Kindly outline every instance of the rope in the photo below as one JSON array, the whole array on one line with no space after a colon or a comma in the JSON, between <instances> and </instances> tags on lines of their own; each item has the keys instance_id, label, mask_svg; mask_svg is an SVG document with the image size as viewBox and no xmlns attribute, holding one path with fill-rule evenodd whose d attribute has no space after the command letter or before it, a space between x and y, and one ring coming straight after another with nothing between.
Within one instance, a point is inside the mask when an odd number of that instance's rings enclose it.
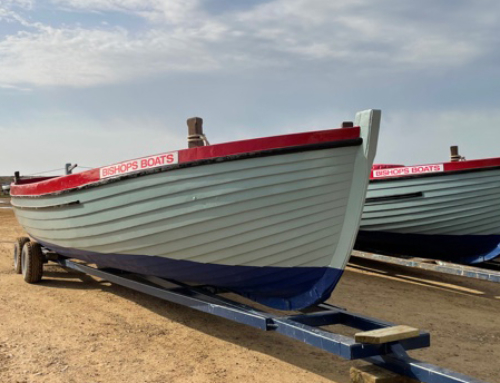
<instances>
[{"instance_id":1,"label":"rope","mask_svg":"<svg viewBox=\"0 0 500 383\"><path fill-rule=\"evenodd\" d=\"M200 136L204 142L205 146L209 146L210 144L208 140L205 135L206 134L200 134Z\"/></svg>"},{"instance_id":2,"label":"rope","mask_svg":"<svg viewBox=\"0 0 500 383\"><path fill-rule=\"evenodd\" d=\"M65 168L60 168L56 169L48 170L31 174L27 175L20 175L23 177L30 177L34 176L43 175L49 173L51 173L57 171L65 170ZM88 169L92 169L95 167L91 167L81 166L79 164L78 168Z\"/></svg>"},{"instance_id":3,"label":"rope","mask_svg":"<svg viewBox=\"0 0 500 383\"><path fill-rule=\"evenodd\" d=\"M57 171L64 170L66 169L64 168L61 168L57 169L49 170L45 171L36 173L28 175L22 175L25 177L29 177L37 175L41 175Z\"/></svg>"},{"instance_id":4,"label":"rope","mask_svg":"<svg viewBox=\"0 0 500 383\"><path fill-rule=\"evenodd\" d=\"M197 141L201 139L204 143L205 146L209 146L210 144L208 140L204 134L200 134L198 135L192 135L188 136L188 143L191 142Z\"/></svg>"}]
</instances>

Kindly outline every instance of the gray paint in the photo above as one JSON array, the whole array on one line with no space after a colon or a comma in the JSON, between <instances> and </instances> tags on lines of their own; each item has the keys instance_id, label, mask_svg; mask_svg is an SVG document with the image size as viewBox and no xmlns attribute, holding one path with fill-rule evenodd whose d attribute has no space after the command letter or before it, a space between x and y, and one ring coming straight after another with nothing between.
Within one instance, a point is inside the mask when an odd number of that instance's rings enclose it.
<instances>
[{"instance_id":1,"label":"gray paint","mask_svg":"<svg viewBox=\"0 0 500 383\"><path fill-rule=\"evenodd\" d=\"M404 179L370 183L367 198L422 192L424 196L402 200L385 201L369 203L365 205L360 229L370 231L383 231L399 233L427 234L470 235L479 235L500 234L500 169L492 169L463 173L451 174L428 177Z\"/></svg>"},{"instance_id":2,"label":"gray paint","mask_svg":"<svg viewBox=\"0 0 500 383\"><path fill-rule=\"evenodd\" d=\"M246 159L178 169L56 195L33 198L13 197L17 219L29 234L46 242L69 248L105 253L139 254L216 264L289 267L302 266L327 266L343 268L349 256L358 228L370 170L375 151L380 115L379 111L369 110L358 114L357 121L361 126L363 141L362 146L325 149L265 157ZM76 200L78 204L68 205Z\"/></svg>"}]
</instances>

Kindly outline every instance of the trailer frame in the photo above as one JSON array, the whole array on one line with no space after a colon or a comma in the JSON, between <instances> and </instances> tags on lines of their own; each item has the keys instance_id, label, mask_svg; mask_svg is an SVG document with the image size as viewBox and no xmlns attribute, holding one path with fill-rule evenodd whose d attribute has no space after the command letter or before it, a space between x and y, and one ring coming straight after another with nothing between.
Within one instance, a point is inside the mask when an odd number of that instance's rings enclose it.
<instances>
[{"instance_id":1,"label":"trailer frame","mask_svg":"<svg viewBox=\"0 0 500 383\"><path fill-rule=\"evenodd\" d=\"M183 283L150 276L129 273L113 269L101 269L65 258L42 247L46 262L54 262L62 267L96 277L127 288L199 311L211 314L265 331L276 332L288 337L310 345L349 360L361 359L396 373L427 383L484 383L479 380L462 374L411 358L406 351L430 346L430 333L421 330L416 337L379 344L357 343L354 338L326 330L320 327L340 324L364 331L393 327L393 323L351 312L345 309L324 303L315 306L297 314L289 315L275 314L220 296L228 291L209 286L193 286Z\"/></svg>"},{"instance_id":2,"label":"trailer frame","mask_svg":"<svg viewBox=\"0 0 500 383\"><path fill-rule=\"evenodd\" d=\"M500 271L481 267L458 264L432 259L428 259L411 257L399 257L354 250L351 255L351 258L366 259L382 263L391 264L446 274L470 278L496 283L500 283ZM489 262L489 264L493 264L493 262Z\"/></svg>"}]
</instances>

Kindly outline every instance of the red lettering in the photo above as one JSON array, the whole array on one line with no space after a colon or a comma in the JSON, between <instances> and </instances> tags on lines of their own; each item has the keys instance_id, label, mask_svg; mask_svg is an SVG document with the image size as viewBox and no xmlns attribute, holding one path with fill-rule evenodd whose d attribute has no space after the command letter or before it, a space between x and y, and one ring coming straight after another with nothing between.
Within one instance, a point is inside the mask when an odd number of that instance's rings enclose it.
<instances>
[{"instance_id":1,"label":"red lettering","mask_svg":"<svg viewBox=\"0 0 500 383\"><path fill-rule=\"evenodd\" d=\"M143 158L138 160L134 160L113 165L109 166L105 168L101 168L100 173L101 178L109 177L114 175L123 174L141 169L151 168L173 163L176 162L176 153L170 153L166 154L163 154L147 158Z\"/></svg>"}]
</instances>

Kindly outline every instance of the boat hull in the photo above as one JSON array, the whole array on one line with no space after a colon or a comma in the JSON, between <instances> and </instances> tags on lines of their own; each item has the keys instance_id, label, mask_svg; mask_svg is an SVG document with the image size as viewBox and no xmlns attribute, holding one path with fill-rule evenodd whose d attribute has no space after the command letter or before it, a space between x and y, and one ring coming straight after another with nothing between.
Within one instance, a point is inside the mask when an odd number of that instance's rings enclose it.
<instances>
[{"instance_id":1,"label":"boat hull","mask_svg":"<svg viewBox=\"0 0 500 383\"><path fill-rule=\"evenodd\" d=\"M488 261L500 256L500 235L433 235L405 234L386 232L361 231L358 233L355 248L359 250L376 253L381 253L389 255L402 255L425 258L438 259L455 263L470 264L474 264Z\"/></svg>"},{"instance_id":2,"label":"boat hull","mask_svg":"<svg viewBox=\"0 0 500 383\"><path fill-rule=\"evenodd\" d=\"M288 310L300 309L326 300L337 283L348 260L358 228L378 131L379 111L368 111L358 115L362 140L349 140L261 153L219 158L157 169L125 177L36 196L13 195L12 201L18 221L35 240L61 255L94 263L101 267L108 267L190 283L222 287L274 308ZM20 193L23 188L13 188L14 193ZM45 185L34 186L36 191Z\"/></svg>"},{"instance_id":3,"label":"boat hull","mask_svg":"<svg viewBox=\"0 0 500 383\"><path fill-rule=\"evenodd\" d=\"M395 255L405 255L446 260L459 263L472 264L488 261L500 255L500 168L477 169L441 173L424 176L396 178L370 182L359 233L354 247L359 250Z\"/></svg>"},{"instance_id":4,"label":"boat hull","mask_svg":"<svg viewBox=\"0 0 500 383\"><path fill-rule=\"evenodd\" d=\"M203 285L218 286L268 306L285 310L310 306L312 302L322 302L328 298L342 275L343 270L329 267L262 267L203 263L171 259L163 257L138 255L134 254L102 254L61 247L38 240L42 245L62 255L96 264L101 268L114 268L135 273Z\"/></svg>"},{"instance_id":5,"label":"boat hull","mask_svg":"<svg viewBox=\"0 0 500 383\"><path fill-rule=\"evenodd\" d=\"M91 189L72 192L62 196L36 199L36 204L59 207L43 209L19 208L23 202L14 199L18 220L37 241L60 254L95 263L102 267L112 267L132 272L174 279L178 281L224 287L260 302L284 309L296 308L322 299L333 290L344 264L346 254L336 253L344 223L353 175L354 160L359 147L353 146L230 162L154 174ZM325 287L320 282L328 269L334 275Z\"/></svg>"}]
</instances>

